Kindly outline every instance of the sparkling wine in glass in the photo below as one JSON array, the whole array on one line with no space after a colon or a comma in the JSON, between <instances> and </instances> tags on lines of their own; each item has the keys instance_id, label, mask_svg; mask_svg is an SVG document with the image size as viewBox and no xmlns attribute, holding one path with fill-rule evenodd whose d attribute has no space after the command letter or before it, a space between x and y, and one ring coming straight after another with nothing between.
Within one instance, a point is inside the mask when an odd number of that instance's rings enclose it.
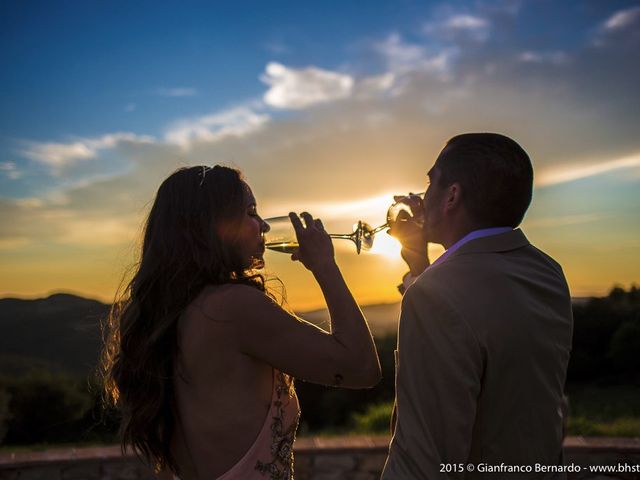
<instances>
[{"instance_id":1,"label":"sparkling wine in glass","mask_svg":"<svg viewBox=\"0 0 640 480\"><path fill-rule=\"evenodd\" d=\"M273 251L290 254L296 252L299 247L294 228L288 216L279 216L265 219L264 221L270 226L270 230L264 233L265 247ZM359 221L354 227L354 232L346 234L329 234L329 238L351 240L356 246L356 250L359 255L362 250L369 250L373 244L373 228L365 222Z\"/></svg>"},{"instance_id":2,"label":"sparkling wine in glass","mask_svg":"<svg viewBox=\"0 0 640 480\"><path fill-rule=\"evenodd\" d=\"M422 227L424 223L423 196L425 192L415 194L410 193L406 196L401 197L400 199L391 205L387 212L387 223L375 229L376 233L384 229L393 228L393 225L398 222L412 222L421 227Z\"/></svg>"},{"instance_id":3,"label":"sparkling wine in glass","mask_svg":"<svg viewBox=\"0 0 640 480\"><path fill-rule=\"evenodd\" d=\"M422 229L424 221L424 216L422 198L425 192L415 194L411 193L402 197L390 206L387 212L387 222L373 229L365 223L366 227L364 234L367 236L370 243L369 250L373 244L373 238L378 233L390 229L398 222L413 222Z\"/></svg>"},{"instance_id":4,"label":"sparkling wine in glass","mask_svg":"<svg viewBox=\"0 0 640 480\"><path fill-rule=\"evenodd\" d=\"M278 252L290 254L295 253L299 247L295 231L288 216L279 216L265 219L264 220L270 227L269 231L264 233L265 247L268 249Z\"/></svg>"}]
</instances>

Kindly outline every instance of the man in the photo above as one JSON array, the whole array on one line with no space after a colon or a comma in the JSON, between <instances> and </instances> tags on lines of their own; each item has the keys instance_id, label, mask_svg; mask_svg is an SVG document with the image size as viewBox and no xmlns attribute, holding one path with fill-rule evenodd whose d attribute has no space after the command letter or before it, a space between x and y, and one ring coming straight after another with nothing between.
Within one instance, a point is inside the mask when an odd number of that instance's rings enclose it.
<instances>
[{"instance_id":1,"label":"man","mask_svg":"<svg viewBox=\"0 0 640 480\"><path fill-rule=\"evenodd\" d=\"M572 338L572 318L570 294L561 268L554 260L530 244L521 230L517 229L532 199L533 170L528 155L514 140L499 134L477 133L456 136L448 142L428 174L430 185L423 199L424 228L417 235L411 222L398 222L391 230L403 242L403 257L410 267L400 316L396 373L396 423L382 479L495 478L566 478L562 475L536 472L535 463L551 467L562 464L563 417L561 412L564 385ZM447 251L431 265L427 261L426 242L441 243ZM520 473L512 473L503 466L486 475L487 465L521 466Z\"/></svg>"}]
</instances>

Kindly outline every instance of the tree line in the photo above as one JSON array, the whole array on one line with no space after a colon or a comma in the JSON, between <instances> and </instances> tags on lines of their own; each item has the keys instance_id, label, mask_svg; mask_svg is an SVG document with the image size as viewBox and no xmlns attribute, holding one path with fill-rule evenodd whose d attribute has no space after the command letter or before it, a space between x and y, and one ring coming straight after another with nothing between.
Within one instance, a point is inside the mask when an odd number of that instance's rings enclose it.
<instances>
[{"instance_id":1,"label":"tree line","mask_svg":"<svg viewBox=\"0 0 640 480\"><path fill-rule=\"evenodd\" d=\"M38 367L25 374L0 376L0 442L9 445L22 445L68 443L100 443L117 441L118 418L117 411L103 408L99 380L95 374L82 378L59 371L55 372ZM640 291L635 285L626 290L621 287L614 287L606 297L590 299L586 302L574 305L574 324L573 345L566 386L583 384L612 385L640 385ZM394 350L396 346L395 334L376 338L383 374L382 380L374 389L350 390L333 388L297 381L296 386L302 409L300 434L311 434L321 431L343 432L353 428L360 414L372 406L390 402L394 396Z\"/></svg>"}]
</instances>

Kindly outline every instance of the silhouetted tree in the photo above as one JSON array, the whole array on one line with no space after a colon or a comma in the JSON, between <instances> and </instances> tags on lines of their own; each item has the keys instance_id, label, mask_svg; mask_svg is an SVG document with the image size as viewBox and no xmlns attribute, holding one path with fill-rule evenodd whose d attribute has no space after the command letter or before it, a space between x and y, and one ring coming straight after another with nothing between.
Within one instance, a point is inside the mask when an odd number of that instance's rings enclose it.
<instances>
[{"instance_id":1,"label":"silhouetted tree","mask_svg":"<svg viewBox=\"0 0 640 480\"><path fill-rule=\"evenodd\" d=\"M634 381L633 374L638 372L640 344L638 333L640 313L640 293L634 284L627 292L620 286L614 287L607 297L590 299L586 304L574 306L574 324L573 345L567 379L568 383L600 381L606 379L614 379L625 382Z\"/></svg>"},{"instance_id":2,"label":"silhouetted tree","mask_svg":"<svg viewBox=\"0 0 640 480\"><path fill-rule=\"evenodd\" d=\"M82 417L90 406L91 399L88 393L76 382L64 375L41 371L31 373L24 378L8 380L4 380L4 389L10 394L9 409L10 418L6 438L6 443L17 444L27 444L43 442L50 442L73 441L76 433L73 428L73 423Z\"/></svg>"},{"instance_id":3,"label":"silhouetted tree","mask_svg":"<svg viewBox=\"0 0 640 480\"><path fill-rule=\"evenodd\" d=\"M1 445L6 434L9 418L10 420L9 408L10 394L5 390L0 388L0 443Z\"/></svg>"},{"instance_id":4,"label":"silhouetted tree","mask_svg":"<svg viewBox=\"0 0 640 480\"><path fill-rule=\"evenodd\" d=\"M640 371L640 315L636 315L636 318L625 322L620 325L611 338L609 350L609 356L614 366L621 372L636 372Z\"/></svg>"}]
</instances>

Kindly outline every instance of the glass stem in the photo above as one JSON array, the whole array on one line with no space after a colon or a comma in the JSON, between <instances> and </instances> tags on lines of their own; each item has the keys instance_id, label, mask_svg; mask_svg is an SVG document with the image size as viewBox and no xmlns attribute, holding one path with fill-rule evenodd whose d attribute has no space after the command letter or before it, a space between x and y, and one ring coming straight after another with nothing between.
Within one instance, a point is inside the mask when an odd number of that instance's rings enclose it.
<instances>
[{"instance_id":1,"label":"glass stem","mask_svg":"<svg viewBox=\"0 0 640 480\"><path fill-rule=\"evenodd\" d=\"M353 240L354 238L354 234L329 234L329 236L330 238L341 239Z\"/></svg>"},{"instance_id":2,"label":"glass stem","mask_svg":"<svg viewBox=\"0 0 640 480\"><path fill-rule=\"evenodd\" d=\"M388 223L385 223L385 224L378 227L377 227L370 232L371 237L372 236L384 230L389 228L389 227Z\"/></svg>"}]
</instances>

